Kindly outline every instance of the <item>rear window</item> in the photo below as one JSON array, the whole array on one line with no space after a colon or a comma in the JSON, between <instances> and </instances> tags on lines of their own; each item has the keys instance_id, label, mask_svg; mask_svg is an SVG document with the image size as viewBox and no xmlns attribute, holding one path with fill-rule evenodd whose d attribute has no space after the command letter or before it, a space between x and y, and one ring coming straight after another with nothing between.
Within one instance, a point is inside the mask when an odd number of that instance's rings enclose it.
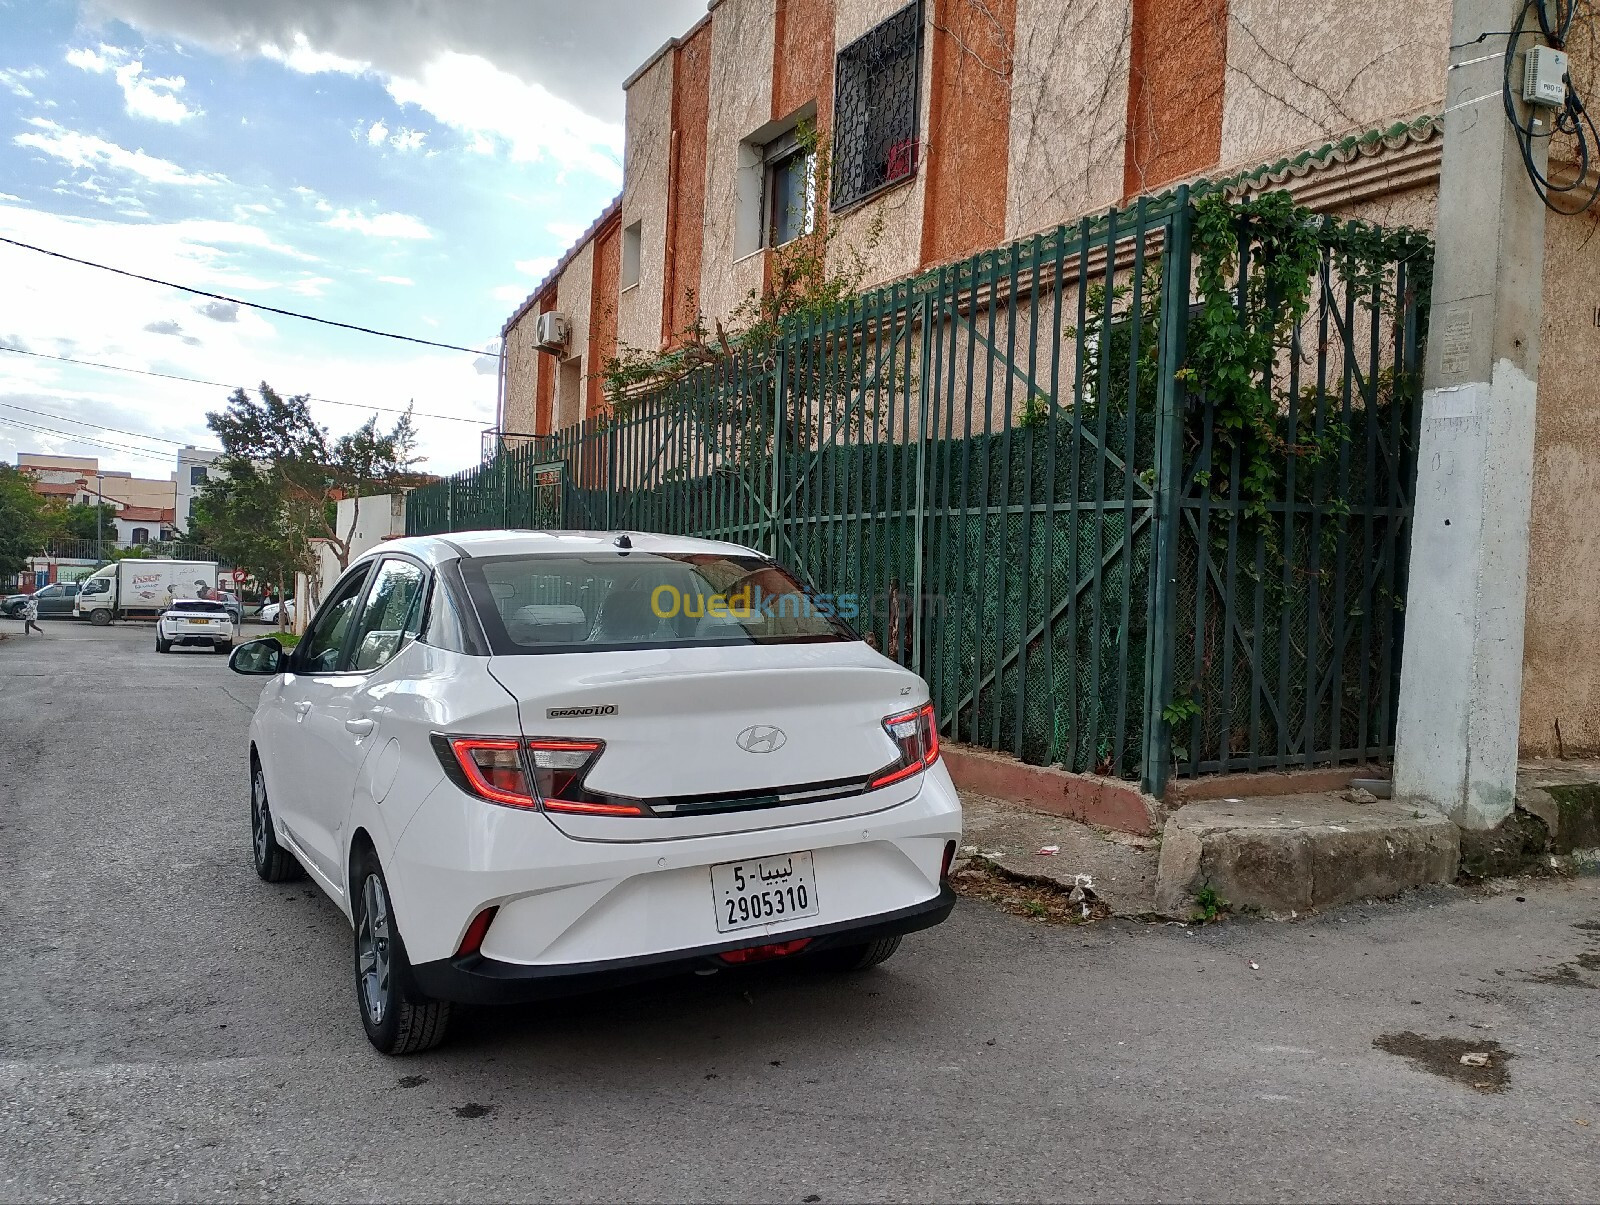
<instances>
[{"instance_id":1,"label":"rear window","mask_svg":"<svg viewBox=\"0 0 1600 1205\"><path fill-rule=\"evenodd\" d=\"M677 647L846 641L859 639L842 618L843 611L831 597L812 594L784 570L761 558L698 554L662 554L635 551L581 556L515 556L464 559L458 562L495 654L587 651L645 647Z\"/></svg>"},{"instance_id":2,"label":"rear window","mask_svg":"<svg viewBox=\"0 0 1600 1205\"><path fill-rule=\"evenodd\" d=\"M226 613L226 608L222 603L208 600L178 600L171 604L168 611L191 613Z\"/></svg>"}]
</instances>

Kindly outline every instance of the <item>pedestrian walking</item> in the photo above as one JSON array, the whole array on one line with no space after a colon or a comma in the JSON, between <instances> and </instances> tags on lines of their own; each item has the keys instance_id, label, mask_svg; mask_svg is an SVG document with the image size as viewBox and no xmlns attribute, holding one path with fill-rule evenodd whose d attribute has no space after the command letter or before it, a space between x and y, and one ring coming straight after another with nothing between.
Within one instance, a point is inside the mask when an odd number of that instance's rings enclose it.
<instances>
[{"instance_id":1,"label":"pedestrian walking","mask_svg":"<svg viewBox=\"0 0 1600 1205\"><path fill-rule=\"evenodd\" d=\"M24 629L24 635L35 632L43 635L43 630L38 623L38 605L35 599L30 595L23 604L21 614L25 624Z\"/></svg>"}]
</instances>

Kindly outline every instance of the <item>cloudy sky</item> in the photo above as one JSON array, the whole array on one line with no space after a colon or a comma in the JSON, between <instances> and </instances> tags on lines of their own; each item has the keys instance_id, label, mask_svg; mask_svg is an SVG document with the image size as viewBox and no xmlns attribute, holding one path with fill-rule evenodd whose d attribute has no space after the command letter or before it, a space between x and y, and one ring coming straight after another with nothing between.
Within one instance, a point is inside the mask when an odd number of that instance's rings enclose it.
<instances>
[{"instance_id":1,"label":"cloudy sky","mask_svg":"<svg viewBox=\"0 0 1600 1205\"><path fill-rule=\"evenodd\" d=\"M698 0L0 0L0 237L250 301L477 349L494 351L501 323L621 185L622 78L705 10ZM104 467L166 477L180 443L214 446L203 415L224 402L226 389L47 360L62 357L230 384L260 382L325 399L316 416L338 434L385 406L459 418L419 418L426 469L451 473L477 460L480 429L493 423L496 370L492 357L423 348L215 302L0 244L0 346L31 352L0 351L0 460L25 450L97 456Z\"/></svg>"}]
</instances>

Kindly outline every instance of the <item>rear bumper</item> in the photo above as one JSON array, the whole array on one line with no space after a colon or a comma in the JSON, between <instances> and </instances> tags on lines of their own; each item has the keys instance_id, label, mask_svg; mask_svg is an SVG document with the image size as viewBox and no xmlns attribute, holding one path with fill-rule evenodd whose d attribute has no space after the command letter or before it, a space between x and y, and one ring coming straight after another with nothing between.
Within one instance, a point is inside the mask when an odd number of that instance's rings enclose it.
<instances>
[{"instance_id":1,"label":"rear bumper","mask_svg":"<svg viewBox=\"0 0 1600 1205\"><path fill-rule=\"evenodd\" d=\"M470 1003L518 1003L577 994L705 969L727 969L717 954L765 943L747 934L736 939L696 948L588 963L557 965L523 965L494 960L477 954L425 963L411 968L418 988L432 998ZM895 911L818 926L784 931L778 938L784 942L807 937L812 942L798 960L815 953L933 927L948 918L957 898L946 884L934 898Z\"/></svg>"}]
</instances>

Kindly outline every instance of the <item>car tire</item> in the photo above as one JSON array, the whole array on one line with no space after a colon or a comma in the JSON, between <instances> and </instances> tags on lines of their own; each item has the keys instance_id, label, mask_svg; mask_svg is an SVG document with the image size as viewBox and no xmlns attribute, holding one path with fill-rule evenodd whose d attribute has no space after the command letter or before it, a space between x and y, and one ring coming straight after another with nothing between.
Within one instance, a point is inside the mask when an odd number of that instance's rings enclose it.
<instances>
[{"instance_id":1,"label":"car tire","mask_svg":"<svg viewBox=\"0 0 1600 1205\"><path fill-rule=\"evenodd\" d=\"M402 938L395 924L384 875L374 856L369 854L357 861L353 895L355 995L363 1026L370 1043L383 1054L399 1056L419 1053L437 1046L447 1035L452 1008L450 1002L430 999L416 989Z\"/></svg>"},{"instance_id":2,"label":"car tire","mask_svg":"<svg viewBox=\"0 0 1600 1205\"><path fill-rule=\"evenodd\" d=\"M275 883L297 879L303 875L303 870L296 858L278 843L272 823L263 770L258 763L253 761L251 779L251 820L253 860L257 874L264 881Z\"/></svg>"},{"instance_id":3,"label":"car tire","mask_svg":"<svg viewBox=\"0 0 1600 1205\"><path fill-rule=\"evenodd\" d=\"M110 611L102 608L93 610L90 614L90 621L93 626L106 626L110 624L112 617Z\"/></svg>"},{"instance_id":4,"label":"car tire","mask_svg":"<svg viewBox=\"0 0 1600 1205\"><path fill-rule=\"evenodd\" d=\"M860 972L881 964L894 955L900 947L902 939L899 934L860 944L838 947L823 954L830 969L845 972Z\"/></svg>"},{"instance_id":5,"label":"car tire","mask_svg":"<svg viewBox=\"0 0 1600 1205\"><path fill-rule=\"evenodd\" d=\"M164 640L158 635L156 639L155 645L157 653L165 654L170 652L171 646L170 642Z\"/></svg>"}]
</instances>

